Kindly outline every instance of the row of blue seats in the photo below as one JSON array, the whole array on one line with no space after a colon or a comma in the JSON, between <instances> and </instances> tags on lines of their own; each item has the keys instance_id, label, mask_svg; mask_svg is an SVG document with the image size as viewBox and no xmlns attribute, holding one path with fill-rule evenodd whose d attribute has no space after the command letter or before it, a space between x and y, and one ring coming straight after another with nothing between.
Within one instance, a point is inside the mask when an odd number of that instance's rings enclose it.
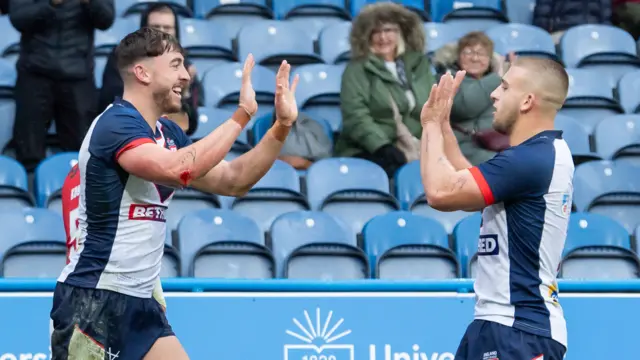
<instances>
[{"instance_id":1,"label":"row of blue seats","mask_svg":"<svg viewBox=\"0 0 640 360\"><path fill-rule=\"evenodd\" d=\"M452 246L444 228L436 221L404 211L398 211L376 216L366 223L361 244L352 238L340 219L323 212L303 211L285 213L276 218L267 237L250 218L229 210L209 209L188 213L181 221L178 228L180 242L178 247L166 244L161 277L251 278L285 278L335 280L372 278L393 279L448 279L464 277L475 278L480 221L480 214L475 214L462 219L455 227ZM560 273L560 277L574 279L621 279L638 278L640 270L640 261L632 248L630 237L622 227L608 218L596 214L572 213L570 220ZM6 277L56 277L65 262L65 237L61 217L56 213L43 209L24 208L20 211L0 211L0 220L5 235L0 243L0 258L3 264L0 275Z\"/></svg>"},{"instance_id":2,"label":"row of blue seats","mask_svg":"<svg viewBox=\"0 0 640 360\"><path fill-rule=\"evenodd\" d=\"M236 198L201 193L192 189L177 190L174 195L171 208L166 213L168 230L174 230L184 214L200 209L213 208L228 208L244 214L258 223L263 231L267 232L277 215L291 211L306 210L325 211L342 219L350 226L354 238L361 232L365 223L374 216L391 211L403 209L436 219L451 233L456 223L468 214L462 211L450 212L441 212L431 208L426 201L418 162L414 161L401 168L396 175L393 190L384 171L377 165L366 160L349 158L329 158L313 163L302 179L296 170L286 163L278 160L269 171L253 188L247 196ZM623 158L613 161L590 161L576 167L574 179L573 211L592 212L606 215L617 221L631 234L640 224L640 165ZM1 207L20 208L24 206L36 206L60 210L60 192L64 179L70 168L77 160L77 153L65 153L49 157L40 164L35 173L35 200L28 191L26 174L20 164L9 158L0 158L0 183L6 191L0 202Z\"/></svg>"}]
</instances>

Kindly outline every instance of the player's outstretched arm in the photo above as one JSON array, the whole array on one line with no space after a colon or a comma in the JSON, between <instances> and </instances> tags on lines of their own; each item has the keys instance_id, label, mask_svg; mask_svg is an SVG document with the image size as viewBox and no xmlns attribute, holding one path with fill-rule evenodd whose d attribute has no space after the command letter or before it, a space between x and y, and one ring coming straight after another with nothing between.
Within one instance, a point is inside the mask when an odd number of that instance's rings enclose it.
<instances>
[{"instance_id":1,"label":"player's outstretched arm","mask_svg":"<svg viewBox=\"0 0 640 360\"><path fill-rule=\"evenodd\" d=\"M251 72L255 64L253 57L250 53L244 64L239 104L238 108L226 122L219 126L208 135L197 142L173 152L151 143L143 144L132 148L119 154L117 160L121 167L129 173L148 181L173 187L183 187L204 176L223 160L244 128L256 112L258 107L255 97L255 92L251 84Z\"/></svg>"},{"instance_id":2,"label":"player's outstretched arm","mask_svg":"<svg viewBox=\"0 0 640 360\"><path fill-rule=\"evenodd\" d=\"M291 66L283 60L276 77L276 91L275 104L276 120L271 128L256 147L239 157L229 162L224 161L214 168L205 176L193 182L192 186L202 191L230 196L241 196L250 190L269 170L279 155L290 130L298 116L298 110L294 94L298 81L297 74L290 85L290 74Z\"/></svg>"},{"instance_id":3,"label":"player's outstretched arm","mask_svg":"<svg viewBox=\"0 0 640 360\"><path fill-rule=\"evenodd\" d=\"M470 171L466 169L457 170L447 158L445 151L445 137L443 133L443 122L448 120L449 115L455 93L464 76L464 72L459 72L454 79L449 73L442 76L439 84L433 86L428 100L422 109L421 118L423 129L421 144L421 174L428 204L435 209L443 211L452 211L459 210L474 211L485 207L485 200Z\"/></svg>"}]
</instances>

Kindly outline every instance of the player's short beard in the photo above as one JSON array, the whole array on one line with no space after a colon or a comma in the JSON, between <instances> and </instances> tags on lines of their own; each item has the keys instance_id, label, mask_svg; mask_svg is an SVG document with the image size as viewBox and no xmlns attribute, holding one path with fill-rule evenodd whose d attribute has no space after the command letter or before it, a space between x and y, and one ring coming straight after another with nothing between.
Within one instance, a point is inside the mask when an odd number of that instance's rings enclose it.
<instances>
[{"instance_id":1,"label":"player's short beard","mask_svg":"<svg viewBox=\"0 0 640 360\"><path fill-rule=\"evenodd\" d=\"M173 96L172 92L173 92L172 88L164 90L159 90L153 93L154 101L163 114L168 114L180 112L181 108L181 104L177 106L174 105L172 97Z\"/></svg>"},{"instance_id":2,"label":"player's short beard","mask_svg":"<svg viewBox=\"0 0 640 360\"><path fill-rule=\"evenodd\" d=\"M497 121L497 118L493 123L493 129L502 134L506 135L510 135L517 120L518 116L518 108L512 109L505 109L505 114L501 117L501 121Z\"/></svg>"}]
</instances>

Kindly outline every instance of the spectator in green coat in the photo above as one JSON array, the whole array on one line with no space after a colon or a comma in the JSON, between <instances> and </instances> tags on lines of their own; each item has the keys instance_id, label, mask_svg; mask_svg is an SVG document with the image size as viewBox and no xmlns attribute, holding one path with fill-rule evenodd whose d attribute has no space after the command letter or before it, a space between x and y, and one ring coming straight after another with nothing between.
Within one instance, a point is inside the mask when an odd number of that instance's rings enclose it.
<instances>
[{"instance_id":1,"label":"spectator in green coat","mask_svg":"<svg viewBox=\"0 0 640 360\"><path fill-rule=\"evenodd\" d=\"M433 62L438 74L442 75L448 71L454 73L459 70L466 70L466 75L454 99L450 120L462 151L465 156L473 165L477 165L492 158L496 153L481 147L473 141L471 134L475 131L487 130L492 129L494 107L490 95L501 83L501 76L506 70L506 63L504 57L494 52L494 44L483 32L471 32L464 36L456 43L448 44L436 51L433 57Z\"/></svg>"},{"instance_id":2,"label":"spectator in green coat","mask_svg":"<svg viewBox=\"0 0 640 360\"><path fill-rule=\"evenodd\" d=\"M428 59L424 56L425 38L423 25L418 15L398 4L387 2L382 2L365 6L353 22L350 36L351 48L351 60L343 73L341 93L341 107L343 126L335 146L335 155L345 157L357 157L373 161L382 167L390 177L403 165L412 160L416 160L419 153L418 145L422 130L419 117L422 106L428 98L434 79Z\"/></svg>"}]
</instances>

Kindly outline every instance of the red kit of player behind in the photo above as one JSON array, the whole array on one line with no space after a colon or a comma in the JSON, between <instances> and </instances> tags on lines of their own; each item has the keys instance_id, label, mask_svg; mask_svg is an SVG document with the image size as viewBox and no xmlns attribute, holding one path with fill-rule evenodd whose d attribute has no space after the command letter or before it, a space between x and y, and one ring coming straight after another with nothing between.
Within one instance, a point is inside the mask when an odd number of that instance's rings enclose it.
<instances>
[{"instance_id":1,"label":"red kit of player behind","mask_svg":"<svg viewBox=\"0 0 640 360\"><path fill-rule=\"evenodd\" d=\"M80 177L78 165L76 163L72 168L65 179L62 190L62 211L66 235L67 251L67 262L68 264L72 252L77 251L78 229L79 213Z\"/></svg>"}]
</instances>

